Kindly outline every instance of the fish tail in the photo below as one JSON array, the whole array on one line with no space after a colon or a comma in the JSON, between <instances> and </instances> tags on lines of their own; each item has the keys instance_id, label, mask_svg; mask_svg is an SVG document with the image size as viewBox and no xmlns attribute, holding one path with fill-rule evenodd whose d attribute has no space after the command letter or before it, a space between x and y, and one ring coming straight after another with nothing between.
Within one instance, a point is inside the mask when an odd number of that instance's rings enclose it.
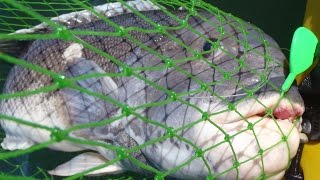
<instances>
[{"instance_id":1,"label":"fish tail","mask_svg":"<svg viewBox=\"0 0 320 180\"><path fill-rule=\"evenodd\" d=\"M26 53L33 41L27 40L0 40L0 53L4 53L14 57L20 58L21 57Z\"/></svg>"}]
</instances>

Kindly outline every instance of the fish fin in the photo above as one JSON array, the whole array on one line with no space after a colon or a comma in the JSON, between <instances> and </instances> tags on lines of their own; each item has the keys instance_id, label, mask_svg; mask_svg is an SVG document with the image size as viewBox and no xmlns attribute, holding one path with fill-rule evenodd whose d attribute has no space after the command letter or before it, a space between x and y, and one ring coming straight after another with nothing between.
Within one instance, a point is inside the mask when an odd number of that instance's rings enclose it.
<instances>
[{"instance_id":1,"label":"fish fin","mask_svg":"<svg viewBox=\"0 0 320 180\"><path fill-rule=\"evenodd\" d=\"M1 144L2 148L7 150L11 150L26 149L34 145L34 142L27 140L23 138L14 136L10 136L6 135L6 136L3 140Z\"/></svg>"},{"instance_id":2,"label":"fish fin","mask_svg":"<svg viewBox=\"0 0 320 180\"><path fill-rule=\"evenodd\" d=\"M127 1L125 5L119 2L112 2L104 3L107 1L99 1L106 4L101 4L98 3L93 7L95 11L102 15L106 17L113 17L117 15L120 15L125 13L132 12L131 8L138 10L139 11L144 11L157 10L161 9L150 1L146 0L137 0ZM88 10L82 10L80 11L76 11L60 15L56 17L51 18L50 20L55 23L63 25L69 28L77 27L79 25L91 23L99 19L99 17L95 15L92 11ZM40 33L44 33L52 31L50 26L46 23L42 23L27 29L20 29L12 34L21 34ZM129 9L128 6L132 6Z\"/></svg>"},{"instance_id":3,"label":"fish fin","mask_svg":"<svg viewBox=\"0 0 320 180\"><path fill-rule=\"evenodd\" d=\"M14 57L20 58L21 57L26 53L33 41L31 40L0 40L0 53L4 53Z\"/></svg>"},{"instance_id":4,"label":"fish fin","mask_svg":"<svg viewBox=\"0 0 320 180\"><path fill-rule=\"evenodd\" d=\"M63 176L70 176L90 169L101 165L105 164L108 160L101 155L97 153L90 152L86 152L75 157L69 161L65 163L60 165L53 170L48 171L48 173L52 175ZM89 175L96 176L106 174L118 174L124 171L124 169L118 165L117 164L113 164L108 166L91 172L85 175Z\"/></svg>"},{"instance_id":5,"label":"fish fin","mask_svg":"<svg viewBox=\"0 0 320 180\"><path fill-rule=\"evenodd\" d=\"M65 100L71 122L74 124L81 124L90 122L99 121L108 117L112 115L118 108L107 101L97 97L69 88L65 88L61 90L62 96ZM91 92L94 92L100 95L107 96L117 100L118 96L118 87L116 83L110 77L106 76L98 76L100 77L87 78L76 81L76 85ZM101 74L105 73L96 63L90 60L86 60L82 58L78 58L78 60L73 62L65 72L65 76L71 78L77 77L82 75L86 75L94 73L98 73Z\"/></svg>"},{"instance_id":6,"label":"fish fin","mask_svg":"<svg viewBox=\"0 0 320 180\"><path fill-rule=\"evenodd\" d=\"M88 88L91 90L95 90L95 92L99 92L105 94L111 93L113 95L117 94L118 85L117 87L117 85L111 77L105 76L100 76L97 78L89 78L82 80L76 82L79 86ZM68 69L66 70L65 75L72 78L83 75L96 73L97 74L105 74L106 72L99 66L93 61L84 59L85 58L76 58L78 59L74 61L70 64Z\"/></svg>"}]
</instances>

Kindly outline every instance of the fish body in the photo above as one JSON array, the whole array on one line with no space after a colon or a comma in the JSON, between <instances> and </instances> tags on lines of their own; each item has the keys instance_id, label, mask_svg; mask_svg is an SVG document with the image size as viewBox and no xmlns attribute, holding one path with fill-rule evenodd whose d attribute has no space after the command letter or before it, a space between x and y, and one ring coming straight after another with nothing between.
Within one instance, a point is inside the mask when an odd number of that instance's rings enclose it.
<instances>
[{"instance_id":1,"label":"fish body","mask_svg":"<svg viewBox=\"0 0 320 180\"><path fill-rule=\"evenodd\" d=\"M159 10L140 12L143 16L160 26L156 27L134 13L128 13L110 17L111 21L127 30L128 35L118 36L77 35L79 42L55 39L34 41L22 58L27 62L60 74L62 78L77 79L71 87L59 88L52 91L3 100L0 103L0 113L52 128L67 129L83 124L105 122L101 125L71 131L68 136L82 140L93 140L102 144L118 146L130 149L140 146L147 142L155 141L147 146L130 153L133 158L160 171L167 172L185 163L182 167L170 172L170 176L183 179L204 179L209 175L222 173L216 178L227 179L254 179L260 177L264 172L267 177L278 179L282 177L290 159L294 157L299 144L299 127L292 122L304 112L303 102L296 88L292 87L286 96L280 101L279 90L285 78L284 62L285 58L275 41L255 26L223 15L218 17L213 13L199 10L195 16L188 16L188 11L171 11L180 20L186 19L188 26L181 26L181 22ZM48 141L53 137L51 131L24 125L3 119L0 124L7 134L2 144L2 148L10 150L23 149ZM72 175L62 169L73 170L77 163L93 161L97 164L118 158L120 152L97 145L76 143L71 140L65 140L50 144L49 148L67 152L93 149L96 153L81 155L50 172L59 175ZM3 92L8 94L37 89L58 84L59 79L16 65L9 73ZM94 172L98 174L131 171L148 173L143 167L137 165L126 157L103 170ZM99 32L118 32L114 27L102 20L96 20L69 28L74 31L79 30ZM89 48L87 43L107 54L102 55ZM157 31L157 27L169 27L163 35ZM92 74L101 74L92 78L77 78ZM107 123L106 119L115 119ZM117 59L115 62L109 55ZM269 117L273 115L276 121ZM286 141L281 140L286 136Z\"/></svg>"}]
</instances>

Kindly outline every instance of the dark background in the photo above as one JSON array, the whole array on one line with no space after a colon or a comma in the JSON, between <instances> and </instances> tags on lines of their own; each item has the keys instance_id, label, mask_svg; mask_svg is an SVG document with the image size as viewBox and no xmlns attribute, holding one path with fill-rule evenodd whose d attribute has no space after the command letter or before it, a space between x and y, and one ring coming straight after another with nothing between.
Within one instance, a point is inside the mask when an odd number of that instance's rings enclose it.
<instances>
[{"instance_id":1,"label":"dark background","mask_svg":"<svg viewBox=\"0 0 320 180\"><path fill-rule=\"evenodd\" d=\"M230 13L256 25L276 40L281 48L290 49L291 38L296 28L302 25L306 1L307 0L262 0L210 0L205 1L210 3L225 11ZM13 164L25 164L15 171L12 172L12 175L23 175L21 172L22 170L25 176L30 176L39 171L33 168L38 166L46 169L50 169L70 158L72 154L47 150L44 150L34 152L28 155L8 160ZM10 67L11 66L0 60L0 89L2 89L2 85ZM9 165L7 162L0 162L0 174L5 171L8 173L17 167ZM103 0L94 0L90 2L97 4L102 4ZM5 15L6 12L0 10L0 15ZM283 50L288 58L289 51ZM38 24L40 22L35 21L34 24ZM0 133L0 142L1 140L2 133ZM129 176L133 176L138 177L138 176L127 174ZM0 31L0 33L6 33L8 32ZM40 172L40 177L42 176ZM28 163L21 163L26 162Z\"/></svg>"}]
</instances>

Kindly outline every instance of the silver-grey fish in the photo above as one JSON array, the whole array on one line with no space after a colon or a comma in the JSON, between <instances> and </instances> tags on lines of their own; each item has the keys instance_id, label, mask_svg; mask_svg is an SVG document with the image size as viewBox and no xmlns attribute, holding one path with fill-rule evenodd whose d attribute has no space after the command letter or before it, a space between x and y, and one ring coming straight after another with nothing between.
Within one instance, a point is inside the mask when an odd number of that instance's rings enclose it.
<instances>
[{"instance_id":1,"label":"silver-grey fish","mask_svg":"<svg viewBox=\"0 0 320 180\"><path fill-rule=\"evenodd\" d=\"M296 122L304 111L304 104L296 88L292 87L281 101L279 90L286 77L284 67L285 57L275 41L256 27L222 14L218 18L214 13L200 10L193 16L187 16L188 11L171 11L179 20L185 19L189 27L181 26L181 22L160 10L140 12L147 18L160 26L154 26L132 12L111 17L110 20L128 30L127 36L76 35L80 42L73 42L66 40L37 40L33 42L22 57L26 62L34 64L60 74L60 78L70 79L71 86L63 86L63 81L33 70L16 65L11 70L6 81L3 93L16 93L22 91L31 91L47 86L62 87L51 91L1 100L0 113L45 126L66 130L89 123L97 123L89 128L75 128L67 134L62 135L57 132L16 123L6 119L1 119L1 125L7 135L1 144L3 148L8 150L25 149L37 144L46 142L54 138L58 141L60 137L69 139L50 143L49 148L67 152L85 150L94 151L82 154L49 172L54 175L67 176L75 174L110 161L114 161L110 166L88 173L92 175L119 173L125 171L148 173L166 172L168 176L184 179L204 179L210 174L219 179L255 179L261 176L279 180L284 174L290 160L295 156L299 143L300 121ZM116 32L115 28L101 20L84 23L80 23L69 28L76 30L103 32ZM85 43L89 44L107 54L116 58L119 62L91 50ZM161 34L154 30L162 26L169 34ZM86 140L91 140L101 144L86 144ZM152 167L150 172L144 166ZM130 149L121 152L121 148ZM89 76L94 73L99 76ZM122 147L117 149L111 147Z\"/></svg>"}]
</instances>

